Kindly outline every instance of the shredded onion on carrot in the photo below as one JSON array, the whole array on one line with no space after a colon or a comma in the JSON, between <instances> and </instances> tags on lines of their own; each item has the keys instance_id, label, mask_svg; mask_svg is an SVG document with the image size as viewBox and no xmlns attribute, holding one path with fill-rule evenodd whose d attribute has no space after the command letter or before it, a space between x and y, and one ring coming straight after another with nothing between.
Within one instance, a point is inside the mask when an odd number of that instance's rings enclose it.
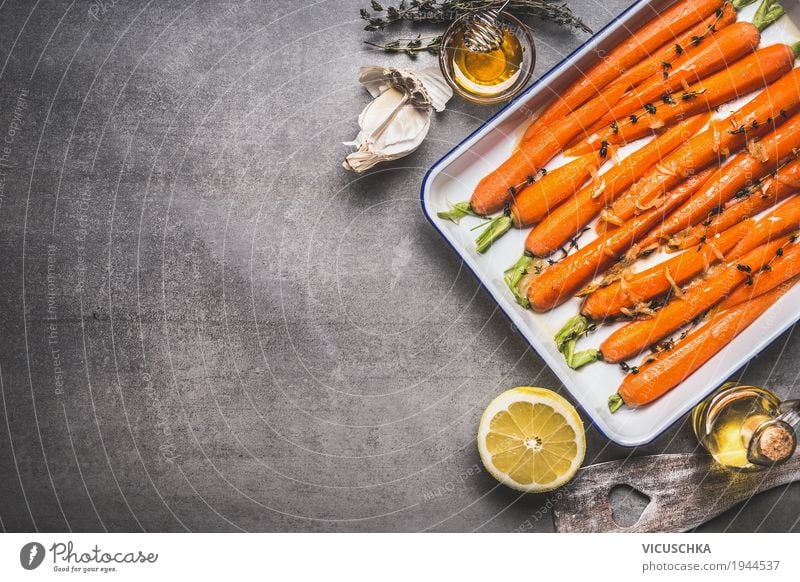
<instances>
[{"instance_id":1,"label":"shredded onion on carrot","mask_svg":"<svg viewBox=\"0 0 800 582\"><path fill-rule=\"evenodd\" d=\"M650 307L650 301L646 302L636 302L632 308L623 307L619 310L627 317L633 319L649 319L656 315L656 311Z\"/></svg>"},{"instance_id":2,"label":"shredded onion on carrot","mask_svg":"<svg viewBox=\"0 0 800 582\"><path fill-rule=\"evenodd\" d=\"M723 261L725 257L724 256L724 255L719 248L715 245L709 242L707 244L714 254L718 260Z\"/></svg>"},{"instance_id":3,"label":"shredded onion on carrot","mask_svg":"<svg viewBox=\"0 0 800 582\"><path fill-rule=\"evenodd\" d=\"M674 279L668 267L664 269L664 273L665 277L669 283L675 296L679 298L683 297L684 293L682 289L678 285Z\"/></svg>"},{"instance_id":4,"label":"shredded onion on carrot","mask_svg":"<svg viewBox=\"0 0 800 582\"><path fill-rule=\"evenodd\" d=\"M683 231L670 236L666 244L668 249L676 249L683 245L688 238L692 235L691 229L687 229Z\"/></svg>"},{"instance_id":5,"label":"shredded onion on carrot","mask_svg":"<svg viewBox=\"0 0 800 582\"><path fill-rule=\"evenodd\" d=\"M622 226L626 223L619 217L615 215L610 211L608 209L604 209L600 215L601 220L617 226Z\"/></svg>"},{"instance_id":6,"label":"shredded onion on carrot","mask_svg":"<svg viewBox=\"0 0 800 582\"><path fill-rule=\"evenodd\" d=\"M639 302L634 305L632 311L637 319L648 319L653 317L656 315L656 311L650 307L651 302Z\"/></svg>"},{"instance_id":7,"label":"shredded onion on carrot","mask_svg":"<svg viewBox=\"0 0 800 582\"><path fill-rule=\"evenodd\" d=\"M668 168L661 163L657 163L655 167L656 171L663 175L671 177L676 177L680 174Z\"/></svg>"},{"instance_id":8,"label":"shredded onion on carrot","mask_svg":"<svg viewBox=\"0 0 800 582\"><path fill-rule=\"evenodd\" d=\"M583 297L592 293L598 289L606 287L619 280L625 269L625 265L618 262L605 272L605 273L600 280L589 283L576 294L576 297Z\"/></svg>"},{"instance_id":9,"label":"shredded onion on carrot","mask_svg":"<svg viewBox=\"0 0 800 582\"><path fill-rule=\"evenodd\" d=\"M768 153L764 147L761 143L754 140L749 140L747 143L747 147L749 154L762 162L766 162L770 159Z\"/></svg>"},{"instance_id":10,"label":"shredded onion on carrot","mask_svg":"<svg viewBox=\"0 0 800 582\"><path fill-rule=\"evenodd\" d=\"M666 199L664 196L658 196L652 200L649 204L645 205L641 204L637 199L635 205L638 210L645 211L653 208L657 208L661 206L665 203Z\"/></svg>"},{"instance_id":11,"label":"shredded onion on carrot","mask_svg":"<svg viewBox=\"0 0 800 582\"><path fill-rule=\"evenodd\" d=\"M713 149L714 152L717 153L719 152L721 144L721 134L718 130L716 124L712 124Z\"/></svg>"},{"instance_id":12,"label":"shredded onion on carrot","mask_svg":"<svg viewBox=\"0 0 800 582\"><path fill-rule=\"evenodd\" d=\"M635 262L641 254L643 252L640 245L638 243L631 246L630 248L625 254L622 261L623 265L629 265Z\"/></svg>"},{"instance_id":13,"label":"shredded onion on carrot","mask_svg":"<svg viewBox=\"0 0 800 582\"><path fill-rule=\"evenodd\" d=\"M619 165L620 161L619 154L619 148L615 146L611 145L608 148L609 151L611 156L612 162L615 165Z\"/></svg>"},{"instance_id":14,"label":"shredded onion on carrot","mask_svg":"<svg viewBox=\"0 0 800 582\"><path fill-rule=\"evenodd\" d=\"M597 198L603 194L606 188L606 182L602 179L599 184L597 186L593 191L591 196L592 200Z\"/></svg>"}]
</instances>

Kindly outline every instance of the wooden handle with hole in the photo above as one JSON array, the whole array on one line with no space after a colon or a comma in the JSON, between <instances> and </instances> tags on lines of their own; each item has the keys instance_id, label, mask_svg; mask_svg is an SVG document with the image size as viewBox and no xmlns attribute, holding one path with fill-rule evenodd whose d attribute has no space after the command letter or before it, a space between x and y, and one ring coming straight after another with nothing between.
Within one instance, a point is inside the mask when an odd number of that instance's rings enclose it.
<instances>
[{"instance_id":1,"label":"wooden handle with hole","mask_svg":"<svg viewBox=\"0 0 800 582\"><path fill-rule=\"evenodd\" d=\"M796 455L783 464L762 471L745 473L729 471L714 463L710 456L697 454L669 454L633 458L592 465L581 469L574 480L563 488L551 494L555 527L557 532L677 532L689 530L719 515L736 504L766 490L800 480L800 455ZM634 525L627 527L619 526L614 519L610 493L617 485L627 485L650 498L650 502Z\"/></svg>"}]
</instances>

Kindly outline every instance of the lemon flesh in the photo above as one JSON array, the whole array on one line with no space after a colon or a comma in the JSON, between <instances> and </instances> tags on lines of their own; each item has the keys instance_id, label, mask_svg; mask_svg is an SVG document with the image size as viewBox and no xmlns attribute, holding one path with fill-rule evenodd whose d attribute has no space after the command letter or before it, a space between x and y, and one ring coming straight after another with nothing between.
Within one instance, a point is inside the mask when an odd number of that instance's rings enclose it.
<instances>
[{"instance_id":1,"label":"lemon flesh","mask_svg":"<svg viewBox=\"0 0 800 582\"><path fill-rule=\"evenodd\" d=\"M549 390L529 387L519 387L504 392L491 402L482 416L478 433L478 448L484 466L498 481L517 490L527 492L543 492L552 490L566 483L575 475L585 456L585 435L582 422L575 408L561 396Z\"/></svg>"}]
</instances>

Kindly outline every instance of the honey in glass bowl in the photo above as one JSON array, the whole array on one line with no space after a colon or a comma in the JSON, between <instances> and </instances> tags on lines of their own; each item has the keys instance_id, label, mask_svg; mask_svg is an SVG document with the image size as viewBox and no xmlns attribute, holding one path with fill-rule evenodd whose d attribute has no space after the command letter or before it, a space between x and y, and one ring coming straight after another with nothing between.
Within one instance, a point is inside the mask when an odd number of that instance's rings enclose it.
<instances>
[{"instance_id":1,"label":"honey in glass bowl","mask_svg":"<svg viewBox=\"0 0 800 582\"><path fill-rule=\"evenodd\" d=\"M530 78L535 64L535 49L529 29L517 19L509 14L501 13L496 22L497 27L502 31L503 39L498 49L485 52L470 50L464 42L464 34L470 24L469 16L455 20L443 35L439 59L440 67L445 78L456 93L470 101L482 104L491 104L503 102L518 94L525 86Z\"/></svg>"},{"instance_id":2,"label":"honey in glass bowl","mask_svg":"<svg viewBox=\"0 0 800 582\"><path fill-rule=\"evenodd\" d=\"M481 52L471 51L465 48L463 42L463 32L459 32L454 39L454 44L457 48L453 52L453 75L456 82L465 90L473 94L490 96L505 92L508 88L512 87L522 73L520 66L523 60L523 53L522 46L517 36L506 30L503 35L503 42L498 49L487 52Z\"/></svg>"}]
</instances>

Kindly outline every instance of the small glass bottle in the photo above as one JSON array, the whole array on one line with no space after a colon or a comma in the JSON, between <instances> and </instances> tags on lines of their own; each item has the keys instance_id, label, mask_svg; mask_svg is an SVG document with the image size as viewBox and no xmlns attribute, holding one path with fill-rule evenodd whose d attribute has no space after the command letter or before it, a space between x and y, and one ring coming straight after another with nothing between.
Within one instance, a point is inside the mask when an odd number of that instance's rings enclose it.
<instances>
[{"instance_id":1,"label":"small glass bottle","mask_svg":"<svg viewBox=\"0 0 800 582\"><path fill-rule=\"evenodd\" d=\"M800 424L800 400L789 400L782 403L774 393L764 388L729 382L722 386L693 410L692 417L693 428L698 441L713 457L720 464L728 468L745 471L760 470L786 460L794 453L797 443L795 428Z\"/></svg>"}]
</instances>

